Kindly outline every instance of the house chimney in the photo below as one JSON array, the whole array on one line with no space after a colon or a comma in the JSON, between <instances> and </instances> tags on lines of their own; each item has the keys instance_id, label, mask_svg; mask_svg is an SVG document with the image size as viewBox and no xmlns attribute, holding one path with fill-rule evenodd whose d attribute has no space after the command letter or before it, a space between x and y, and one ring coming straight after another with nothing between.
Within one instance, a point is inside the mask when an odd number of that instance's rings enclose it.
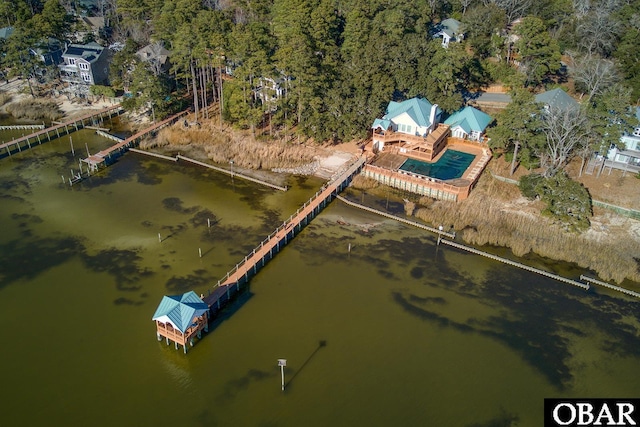
<instances>
[{"instance_id":1,"label":"house chimney","mask_svg":"<svg viewBox=\"0 0 640 427\"><path fill-rule=\"evenodd\" d=\"M433 104L431 108L430 115L430 132L434 130L436 126L436 115L438 106L437 104Z\"/></svg>"}]
</instances>

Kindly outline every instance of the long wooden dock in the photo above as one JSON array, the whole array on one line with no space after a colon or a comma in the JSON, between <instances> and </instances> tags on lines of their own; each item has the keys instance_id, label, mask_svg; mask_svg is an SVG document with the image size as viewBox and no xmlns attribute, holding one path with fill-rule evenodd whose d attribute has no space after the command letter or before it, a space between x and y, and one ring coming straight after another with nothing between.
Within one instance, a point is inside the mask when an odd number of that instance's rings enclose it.
<instances>
[{"instance_id":1,"label":"long wooden dock","mask_svg":"<svg viewBox=\"0 0 640 427\"><path fill-rule=\"evenodd\" d=\"M604 287L626 294L640 299L640 293L631 290L615 285L610 284L581 274L580 279Z\"/></svg>"},{"instance_id":2,"label":"long wooden dock","mask_svg":"<svg viewBox=\"0 0 640 427\"><path fill-rule=\"evenodd\" d=\"M350 183L352 178L361 170L366 161L365 157L360 157L339 176L324 186L319 190L280 226L268 236L225 275L203 299L208 305L213 314L225 303L231 298L232 294L238 292L242 283L246 283L253 276L290 241L330 202Z\"/></svg>"},{"instance_id":3,"label":"long wooden dock","mask_svg":"<svg viewBox=\"0 0 640 427\"><path fill-rule=\"evenodd\" d=\"M440 236L444 236L454 240L456 234L451 233L420 223L413 221L382 211L351 201L341 196L337 195L336 197L343 202L348 205L354 207L400 222L404 223L408 225L426 230L439 235Z\"/></svg>"},{"instance_id":4,"label":"long wooden dock","mask_svg":"<svg viewBox=\"0 0 640 427\"><path fill-rule=\"evenodd\" d=\"M85 163L89 166L90 171L96 171L101 164L106 165L116 157L135 145L144 137L159 130L164 127L174 123L174 122L187 113L187 111L183 111L138 132L130 137L120 141L116 144L108 148L86 158L81 161Z\"/></svg>"},{"instance_id":5,"label":"long wooden dock","mask_svg":"<svg viewBox=\"0 0 640 427\"><path fill-rule=\"evenodd\" d=\"M121 106L118 104L113 106L81 116L63 123L59 123L44 129L2 144L0 144L0 155L4 149L7 155L11 156L13 152L20 152L24 149L29 149L37 143L39 144L72 132L84 127L86 123L90 124L95 122L96 119L103 120L119 114L123 111Z\"/></svg>"},{"instance_id":6,"label":"long wooden dock","mask_svg":"<svg viewBox=\"0 0 640 427\"><path fill-rule=\"evenodd\" d=\"M586 284L560 276L550 272L533 267L495 255L464 245L444 239L439 238L437 243L441 243L494 260L531 272L551 278L555 280L588 290L590 286Z\"/></svg>"}]
</instances>

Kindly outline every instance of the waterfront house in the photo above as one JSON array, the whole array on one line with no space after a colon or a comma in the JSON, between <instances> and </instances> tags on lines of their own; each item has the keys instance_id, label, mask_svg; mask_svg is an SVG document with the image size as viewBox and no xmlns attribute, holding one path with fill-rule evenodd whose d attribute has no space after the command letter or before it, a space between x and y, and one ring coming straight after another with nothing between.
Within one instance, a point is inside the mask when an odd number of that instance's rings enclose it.
<instances>
[{"instance_id":1,"label":"waterfront house","mask_svg":"<svg viewBox=\"0 0 640 427\"><path fill-rule=\"evenodd\" d=\"M444 124L448 125L451 131L451 135L456 138L467 139L477 141L483 141L484 137L484 132L493 119L487 114L471 106L468 106L454 113L444 121Z\"/></svg>"},{"instance_id":2,"label":"waterfront house","mask_svg":"<svg viewBox=\"0 0 640 427\"><path fill-rule=\"evenodd\" d=\"M72 44L67 47L62 55L63 62L59 66L62 81L68 84L72 90L76 95L88 95L90 85L102 85L107 84L108 72L108 67L107 52L105 48L94 42L85 45L79 44Z\"/></svg>"},{"instance_id":3,"label":"waterfront house","mask_svg":"<svg viewBox=\"0 0 640 427\"><path fill-rule=\"evenodd\" d=\"M157 337L159 341L164 337L168 345L173 340L176 349L182 344L185 354L187 351L187 344L193 345L193 340L196 335L200 339L202 330L208 333L208 318L209 308L195 292L191 291L184 294L172 296L164 296L151 319L156 323L157 333Z\"/></svg>"},{"instance_id":4,"label":"waterfront house","mask_svg":"<svg viewBox=\"0 0 640 427\"><path fill-rule=\"evenodd\" d=\"M449 18L442 21L438 24L436 24L434 38L442 38L442 47L447 48L451 40L458 42L462 41L464 39L464 35L461 30L461 22L453 18Z\"/></svg>"},{"instance_id":5,"label":"waterfront house","mask_svg":"<svg viewBox=\"0 0 640 427\"><path fill-rule=\"evenodd\" d=\"M363 176L402 190L442 200L460 201L466 199L491 157L491 153L486 145L466 141L459 138L448 138L450 130L448 123L440 123L442 113L439 107L422 98L414 98L401 102L390 102L383 117L374 120L372 127L373 133L370 148L373 155L362 171ZM468 129L469 134L475 136L473 129L479 130L486 128L484 113L478 115L480 123L477 127L475 115L472 110L458 114L459 120L454 120L460 129ZM467 124L473 120L473 128Z\"/></svg>"},{"instance_id":6,"label":"waterfront house","mask_svg":"<svg viewBox=\"0 0 640 427\"><path fill-rule=\"evenodd\" d=\"M375 119L372 126L373 132L373 150L377 152L385 150L385 144L390 144L392 148L402 153L411 151L417 157L430 161L439 153L444 146L449 127L437 127L443 113L437 104L432 104L424 98L416 97L405 101L399 102L391 101L388 105L385 115L381 118Z\"/></svg>"}]
</instances>

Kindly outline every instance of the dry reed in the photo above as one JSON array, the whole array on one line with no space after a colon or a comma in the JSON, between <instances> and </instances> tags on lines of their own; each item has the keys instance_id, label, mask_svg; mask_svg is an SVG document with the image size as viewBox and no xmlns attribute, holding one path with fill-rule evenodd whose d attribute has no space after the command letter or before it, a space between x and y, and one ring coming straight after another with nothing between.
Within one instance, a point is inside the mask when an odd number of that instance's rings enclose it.
<instances>
[{"instance_id":1,"label":"dry reed","mask_svg":"<svg viewBox=\"0 0 640 427\"><path fill-rule=\"evenodd\" d=\"M365 190L371 190L380 187L380 183L376 180L371 178L366 177L362 175L358 175L353 178L351 185L354 189Z\"/></svg>"},{"instance_id":2,"label":"dry reed","mask_svg":"<svg viewBox=\"0 0 640 427\"><path fill-rule=\"evenodd\" d=\"M417 209L415 213L416 217L433 224L445 224L461 231L457 234L466 242L475 245L491 245L509 247L517 257L533 252L541 256L574 263L582 267L594 270L603 280L612 280L620 283L626 278L640 283L640 274L638 262L634 257L640 254L640 242L627 235L597 239L592 238L586 233L578 234L565 231L550 220L538 214L525 212L517 208L510 208L504 203L496 203L495 191L506 189L494 182L484 182L463 202L431 201L427 207L423 206ZM491 177L482 179L496 181Z\"/></svg>"},{"instance_id":3,"label":"dry reed","mask_svg":"<svg viewBox=\"0 0 640 427\"><path fill-rule=\"evenodd\" d=\"M1 93L0 94L0 106L2 106L6 104L12 100L12 95L8 93L4 92L3 92Z\"/></svg>"},{"instance_id":4,"label":"dry reed","mask_svg":"<svg viewBox=\"0 0 640 427\"><path fill-rule=\"evenodd\" d=\"M56 120L62 117L63 115L59 108L58 104L54 101L46 99L24 99L7 105L6 109L15 119L44 120Z\"/></svg>"},{"instance_id":5,"label":"dry reed","mask_svg":"<svg viewBox=\"0 0 640 427\"><path fill-rule=\"evenodd\" d=\"M315 148L276 141L266 142L256 141L252 138L230 132L222 133L216 129L210 128L193 128L183 129L180 124L169 128L163 129L154 140L145 143L141 148L168 147L180 149L189 146L199 146L205 151L209 160L221 164L227 164L231 161L240 167L258 170L268 170L280 168L289 169L300 167L311 163L319 153Z\"/></svg>"}]
</instances>

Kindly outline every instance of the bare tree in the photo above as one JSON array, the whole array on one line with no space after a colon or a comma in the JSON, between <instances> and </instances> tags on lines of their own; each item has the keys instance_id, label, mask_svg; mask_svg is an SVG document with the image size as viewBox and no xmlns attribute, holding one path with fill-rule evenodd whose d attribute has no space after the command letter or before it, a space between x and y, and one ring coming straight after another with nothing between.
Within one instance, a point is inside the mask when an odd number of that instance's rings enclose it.
<instances>
[{"instance_id":1,"label":"bare tree","mask_svg":"<svg viewBox=\"0 0 640 427\"><path fill-rule=\"evenodd\" d=\"M462 14L464 15L469 7L474 1L475 0L459 0L460 4L462 8Z\"/></svg>"},{"instance_id":2,"label":"bare tree","mask_svg":"<svg viewBox=\"0 0 640 427\"><path fill-rule=\"evenodd\" d=\"M579 46L587 52L591 54L595 53L605 57L611 53L615 46L616 38L620 31L620 22L611 16L619 5L619 0L606 0L598 3L598 6L580 20L576 28L576 32L579 42Z\"/></svg>"},{"instance_id":3,"label":"bare tree","mask_svg":"<svg viewBox=\"0 0 640 427\"><path fill-rule=\"evenodd\" d=\"M574 154L583 145L588 143L590 134L588 117L582 109L577 107L571 108L565 108L551 107L542 113L542 130L546 137L546 142L543 152L539 153L541 165L545 171L544 175L548 177L554 176L557 172L563 169Z\"/></svg>"},{"instance_id":4,"label":"bare tree","mask_svg":"<svg viewBox=\"0 0 640 427\"><path fill-rule=\"evenodd\" d=\"M591 7L591 1L589 0L573 0L573 4L574 14L578 19L580 19L587 15Z\"/></svg>"},{"instance_id":5,"label":"bare tree","mask_svg":"<svg viewBox=\"0 0 640 427\"><path fill-rule=\"evenodd\" d=\"M533 0L483 0L483 4L487 6L491 4L494 4L504 11L507 17L507 22L511 22L526 15L533 3Z\"/></svg>"},{"instance_id":6,"label":"bare tree","mask_svg":"<svg viewBox=\"0 0 640 427\"><path fill-rule=\"evenodd\" d=\"M583 85L587 91L588 96L587 101L589 101L604 90L620 80L616 66L613 61L602 58L594 54L589 54L581 55L574 52L568 52L569 60L568 67L571 74L576 82Z\"/></svg>"}]
</instances>

